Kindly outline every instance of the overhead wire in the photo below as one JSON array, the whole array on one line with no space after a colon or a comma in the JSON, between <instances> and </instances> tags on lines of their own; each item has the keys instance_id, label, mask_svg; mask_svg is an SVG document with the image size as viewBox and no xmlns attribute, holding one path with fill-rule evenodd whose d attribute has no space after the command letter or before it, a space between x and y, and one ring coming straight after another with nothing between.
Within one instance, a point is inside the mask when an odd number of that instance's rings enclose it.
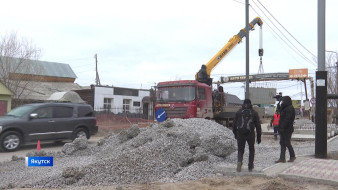
<instances>
[{"instance_id":1,"label":"overhead wire","mask_svg":"<svg viewBox=\"0 0 338 190\"><path fill-rule=\"evenodd\" d=\"M285 28L270 12L260 1L261 0L257 0L259 3L271 16L286 32L300 45L309 53L315 58L317 58L317 56L316 56L310 51L302 44Z\"/></svg>"},{"instance_id":2,"label":"overhead wire","mask_svg":"<svg viewBox=\"0 0 338 190\"><path fill-rule=\"evenodd\" d=\"M271 33L274 38L279 41L283 41L285 43L283 44L282 42L281 44L284 48L285 51L299 63L302 63L297 59L296 58L296 57L288 51L288 50L287 46L286 48L284 44L286 44L289 48L289 49L293 49L282 37L278 35L276 31L266 22L265 23L265 19L262 17L260 15L252 6L250 6L253 11L259 16L261 17L261 18L264 22L264 24L268 26L268 28L273 32Z\"/></svg>"},{"instance_id":3,"label":"overhead wire","mask_svg":"<svg viewBox=\"0 0 338 190\"><path fill-rule=\"evenodd\" d=\"M78 68L83 67L92 66L93 64L94 63L89 63L91 64L79 65L74 67L73 65L73 68Z\"/></svg>"},{"instance_id":4,"label":"overhead wire","mask_svg":"<svg viewBox=\"0 0 338 190\"><path fill-rule=\"evenodd\" d=\"M317 66L317 64L312 61L303 54L289 39L274 23L265 13L255 2L254 0L251 1L256 5L256 6L265 16L271 23L283 36L289 43L289 44L279 35L278 34L270 25L266 23L264 23L268 25L278 37L294 51L304 59L311 64L315 66ZM281 25L276 19L276 18L272 16L270 12L264 7L271 16ZM251 8L259 15L257 11L250 5ZM290 43L293 47L294 48L290 47ZM303 45L301 46L306 49L309 52ZM309 53L313 56L314 56L311 52ZM281 26L285 29L286 31L285 27ZM296 41L300 43L297 39ZM288 30L287 32L289 33ZM293 35L292 37L294 38Z\"/></svg>"},{"instance_id":5,"label":"overhead wire","mask_svg":"<svg viewBox=\"0 0 338 190\"><path fill-rule=\"evenodd\" d=\"M82 57L80 58L72 58L66 59L68 58L62 59L57 59L53 61L57 62L63 62L76 61L88 59L93 58L91 57Z\"/></svg>"},{"instance_id":6,"label":"overhead wire","mask_svg":"<svg viewBox=\"0 0 338 190\"><path fill-rule=\"evenodd\" d=\"M254 1L255 0L252 1L255 5L265 16L273 25L283 36L285 39L282 38L268 23L264 21L264 25L265 23L272 31L272 33L273 37L284 42L288 47L289 48L305 60L309 63L313 65L313 66L317 66L317 63L313 60L310 59L301 52L288 38L274 23L265 12L265 11L260 8ZM259 0L257 0L259 3L269 14L296 42L316 59L316 56L310 51L302 44L285 28L271 13ZM289 52L283 44L283 43L280 44L283 46L284 46L285 51L293 57L299 64L300 62L300 61L294 57L294 55ZM262 20L266 20L264 18L260 16L260 14L256 11L252 5L250 3L250 8L258 15L261 17ZM238 0L232 0L238 3L244 4L244 2L236 1ZM277 34L278 38L276 36ZM287 40L288 42L285 41Z\"/></svg>"},{"instance_id":7,"label":"overhead wire","mask_svg":"<svg viewBox=\"0 0 338 190\"><path fill-rule=\"evenodd\" d=\"M233 1L238 3L245 4L244 2L241 2L237 0L233 0Z\"/></svg>"}]
</instances>

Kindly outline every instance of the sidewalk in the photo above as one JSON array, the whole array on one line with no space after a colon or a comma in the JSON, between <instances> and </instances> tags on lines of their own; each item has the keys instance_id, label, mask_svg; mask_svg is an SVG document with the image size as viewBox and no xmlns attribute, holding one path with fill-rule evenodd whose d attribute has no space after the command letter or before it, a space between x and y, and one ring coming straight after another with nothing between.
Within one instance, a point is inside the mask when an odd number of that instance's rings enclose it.
<instances>
[{"instance_id":1,"label":"sidewalk","mask_svg":"<svg viewBox=\"0 0 338 190\"><path fill-rule=\"evenodd\" d=\"M303 160L299 162L295 162L295 163L288 167L277 176L279 176L285 178L295 178L308 179L315 180L319 182L323 182L327 184L336 185L338 185L338 160L321 159L311 158L302 158Z\"/></svg>"},{"instance_id":2,"label":"sidewalk","mask_svg":"<svg viewBox=\"0 0 338 190\"><path fill-rule=\"evenodd\" d=\"M308 156L297 156L297 158L294 162L290 162L282 163L275 164L267 168L256 168L256 166L252 172L248 171L247 167L242 167L242 172L236 172L236 164L223 164L219 166L218 172L224 175L231 176L263 176L278 177L294 179L303 179L331 185L335 185L338 186L338 160L328 159L324 159L314 158L314 155ZM337 136L329 140L338 140L338 136Z\"/></svg>"},{"instance_id":3,"label":"sidewalk","mask_svg":"<svg viewBox=\"0 0 338 190\"><path fill-rule=\"evenodd\" d=\"M284 163L279 163L267 168L256 168L251 172L248 171L247 167L242 167L242 172L236 172L236 167L234 164L228 165L220 165L218 172L226 176L260 176L279 177L293 179L303 179L331 185L338 185L338 160L320 159L300 156L292 163L288 162Z\"/></svg>"}]
</instances>

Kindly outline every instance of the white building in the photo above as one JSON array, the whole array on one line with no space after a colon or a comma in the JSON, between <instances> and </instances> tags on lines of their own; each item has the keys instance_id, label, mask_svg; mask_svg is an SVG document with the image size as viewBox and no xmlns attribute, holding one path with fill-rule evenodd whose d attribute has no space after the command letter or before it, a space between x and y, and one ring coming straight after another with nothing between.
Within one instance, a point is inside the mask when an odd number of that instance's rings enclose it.
<instances>
[{"instance_id":1,"label":"white building","mask_svg":"<svg viewBox=\"0 0 338 190\"><path fill-rule=\"evenodd\" d=\"M95 86L94 95L94 111L106 111L111 112L116 114L121 113L133 113L144 114L148 116L153 116L153 104L150 100L150 90L115 87L105 86Z\"/></svg>"}]
</instances>

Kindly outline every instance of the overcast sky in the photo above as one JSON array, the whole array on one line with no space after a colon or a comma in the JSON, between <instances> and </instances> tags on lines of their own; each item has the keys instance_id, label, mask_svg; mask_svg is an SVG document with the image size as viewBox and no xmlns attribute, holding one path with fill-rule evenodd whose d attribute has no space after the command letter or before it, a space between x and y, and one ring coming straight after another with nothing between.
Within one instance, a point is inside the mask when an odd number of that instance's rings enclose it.
<instances>
[{"instance_id":1,"label":"overcast sky","mask_svg":"<svg viewBox=\"0 0 338 190\"><path fill-rule=\"evenodd\" d=\"M76 83L86 86L95 83L95 62L94 55L97 54L99 76L102 85L148 89L156 83L163 81L182 79L193 79L202 64L206 64L228 41L232 37L245 27L245 0L122 0L1 0L1 6L0 17L2 22L0 26L1 35L12 32L17 32L18 36L30 39L33 43L43 51L40 60L70 64L77 76ZM250 21L257 16L261 17L263 21L263 46L264 50L263 65L264 73L279 72L287 72L291 69L308 68L310 75L314 75L317 68L316 62L317 50L317 10L318 0L250 0ZM245 38L212 72L212 76L216 82L220 76L239 75L245 75ZM332 51L338 51L338 23L337 0L326 0L326 49ZM259 67L258 45L259 39L259 31L257 26L256 30L250 32L250 74L257 74ZM265 84L292 96L302 91L299 82L279 82ZM244 98L243 84L224 84L225 91ZM278 24L280 23L287 31Z\"/></svg>"}]
</instances>

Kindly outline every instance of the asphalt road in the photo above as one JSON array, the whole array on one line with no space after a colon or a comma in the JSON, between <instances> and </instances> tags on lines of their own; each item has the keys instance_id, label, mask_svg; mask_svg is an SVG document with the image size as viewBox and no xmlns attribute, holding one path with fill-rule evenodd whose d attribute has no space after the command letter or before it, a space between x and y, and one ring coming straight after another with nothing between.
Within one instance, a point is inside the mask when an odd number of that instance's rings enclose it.
<instances>
[{"instance_id":1,"label":"asphalt road","mask_svg":"<svg viewBox=\"0 0 338 190\"><path fill-rule=\"evenodd\" d=\"M15 155L19 157L25 157L27 153L33 151L37 149L37 144L30 144L28 145L23 145L18 151L12 152L8 152L0 151L0 162L5 161L11 160L13 155ZM53 151L58 152L56 151L61 151L64 144L72 141L65 141L63 142L56 143L54 142L45 142L40 144L41 150L44 150L45 152L49 152ZM88 145L91 146L95 146L97 143L102 137L91 137L88 141Z\"/></svg>"}]
</instances>

